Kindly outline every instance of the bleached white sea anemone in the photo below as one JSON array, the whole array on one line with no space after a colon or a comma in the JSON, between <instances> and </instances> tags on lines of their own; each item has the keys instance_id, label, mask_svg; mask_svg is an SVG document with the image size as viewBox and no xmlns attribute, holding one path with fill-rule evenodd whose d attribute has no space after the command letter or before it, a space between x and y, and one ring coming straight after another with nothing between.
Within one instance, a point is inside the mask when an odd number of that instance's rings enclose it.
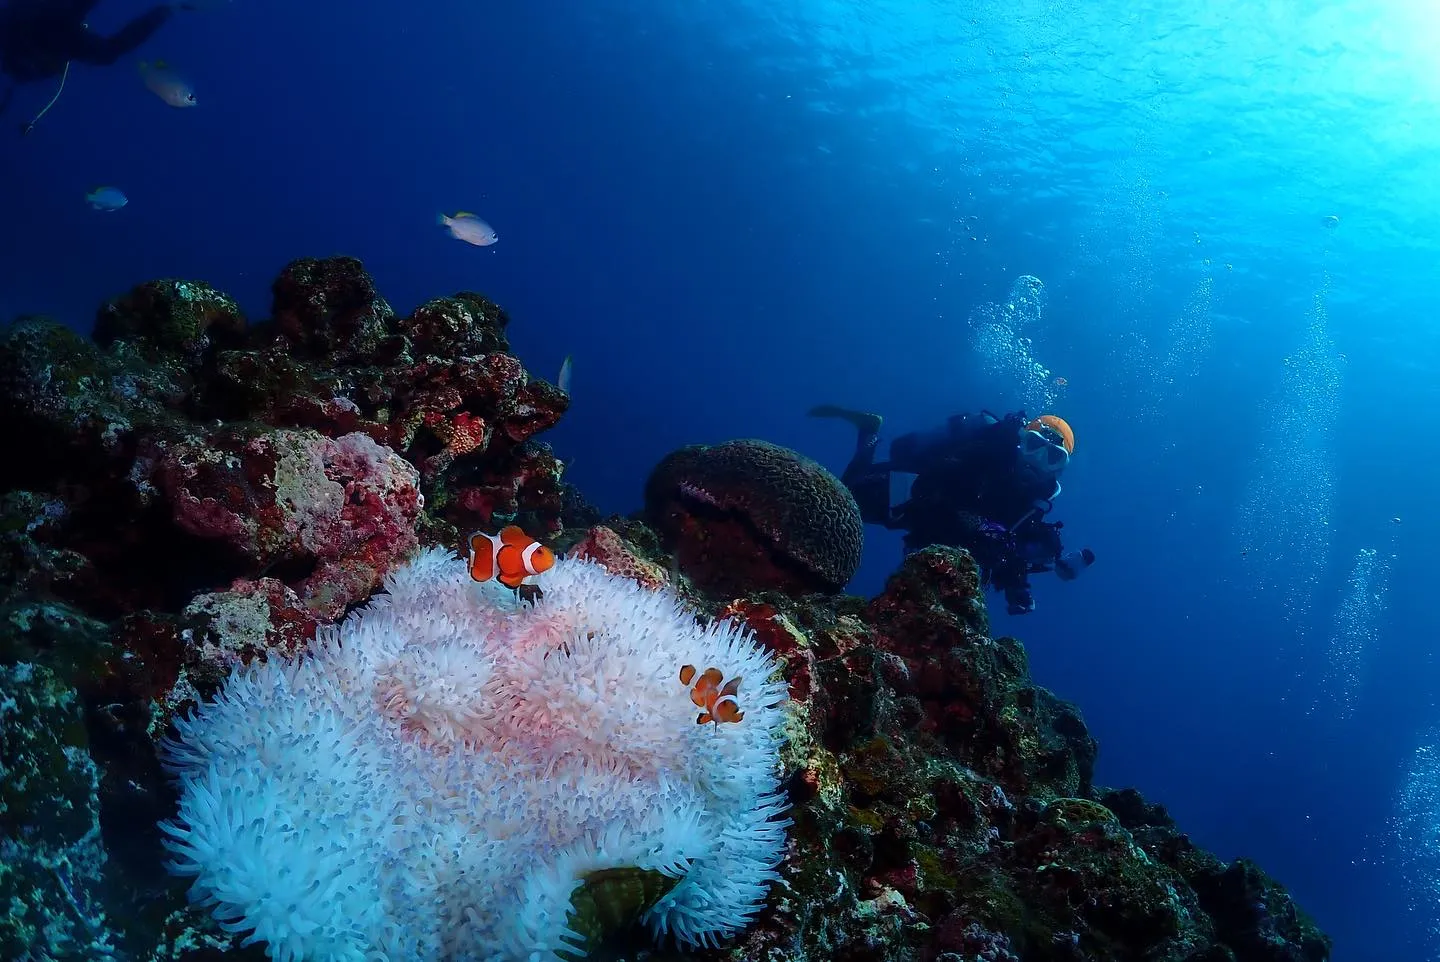
<instances>
[{"instance_id":1,"label":"bleached white sea anemone","mask_svg":"<svg viewBox=\"0 0 1440 962\"><path fill-rule=\"evenodd\" d=\"M787 824L777 768L785 689L774 659L737 625L699 625L670 591L649 591L586 560L562 559L540 581L544 596L532 606L498 584L472 582L461 559L430 549L392 575L381 593L290 661L276 658L235 671L216 698L177 724L180 736L163 750L181 790L178 817L164 826L174 872L194 877L191 893L233 931L248 932L278 960L548 960L578 956L572 897L593 872L633 868L678 879L642 918L658 937L671 934L684 945L713 944L744 928L762 903L781 857Z\"/></svg>"}]
</instances>

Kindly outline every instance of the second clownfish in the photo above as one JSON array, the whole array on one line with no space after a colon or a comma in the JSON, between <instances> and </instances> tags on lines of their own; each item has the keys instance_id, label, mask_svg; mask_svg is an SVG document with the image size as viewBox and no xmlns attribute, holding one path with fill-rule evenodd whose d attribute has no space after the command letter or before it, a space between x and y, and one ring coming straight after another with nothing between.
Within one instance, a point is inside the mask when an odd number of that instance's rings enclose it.
<instances>
[{"instance_id":1,"label":"second clownfish","mask_svg":"<svg viewBox=\"0 0 1440 962\"><path fill-rule=\"evenodd\" d=\"M468 570L474 580L483 582L493 579L512 589L519 589L522 585L533 584L535 577L550 569L556 561L553 551L527 535L520 527L512 525L504 528L496 536L476 531L468 540Z\"/></svg>"},{"instance_id":2,"label":"second clownfish","mask_svg":"<svg viewBox=\"0 0 1440 962\"><path fill-rule=\"evenodd\" d=\"M699 674L698 681L696 668L689 664L682 666L679 675L681 683L689 688L694 682L690 695L693 705L704 710L697 718L697 724L714 722L717 726L721 723L735 723L743 719L745 713L739 709L737 700L741 679L736 676L721 686L724 676L720 669L712 667Z\"/></svg>"}]
</instances>

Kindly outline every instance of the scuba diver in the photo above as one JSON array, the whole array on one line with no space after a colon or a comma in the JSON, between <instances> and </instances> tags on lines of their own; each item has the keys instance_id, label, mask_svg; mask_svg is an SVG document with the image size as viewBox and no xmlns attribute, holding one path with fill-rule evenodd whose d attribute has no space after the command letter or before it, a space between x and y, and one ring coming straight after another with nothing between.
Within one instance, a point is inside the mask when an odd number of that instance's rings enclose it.
<instances>
[{"instance_id":1,"label":"scuba diver","mask_svg":"<svg viewBox=\"0 0 1440 962\"><path fill-rule=\"evenodd\" d=\"M84 21L100 0L4 0L0 5L0 71L9 76L13 82L0 97L0 115L10 104L17 85L58 77L60 83L55 95L40 113L22 129L27 134L54 104L63 90L71 64L110 65L145 42L178 10L199 10L202 0L178 0L153 6L108 36L92 31Z\"/></svg>"},{"instance_id":2,"label":"scuba diver","mask_svg":"<svg viewBox=\"0 0 1440 962\"><path fill-rule=\"evenodd\" d=\"M1009 614L1024 614L1036 609L1028 575L1052 570L1063 580L1073 580L1096 559L1090 548L1065 552L1059 534L1064 523L1044 521L1061 489L1059 478L1074 451L1074 433L1064 420L1049 414L1030 420L1022 410L999 418L987 411L952 416L941 429L905 434L891 442L889 461L874 461L883 420L879 415L823 404L810 410L810 416L845 420L857 429L857 448L841 479L855 497L865 522L903 531L906 554L934 544L962 547L970 552L981 569L983 582L1004 593ZM892 505L892 475L914 475L908 496Z\"/></svg>"}]
</instances>

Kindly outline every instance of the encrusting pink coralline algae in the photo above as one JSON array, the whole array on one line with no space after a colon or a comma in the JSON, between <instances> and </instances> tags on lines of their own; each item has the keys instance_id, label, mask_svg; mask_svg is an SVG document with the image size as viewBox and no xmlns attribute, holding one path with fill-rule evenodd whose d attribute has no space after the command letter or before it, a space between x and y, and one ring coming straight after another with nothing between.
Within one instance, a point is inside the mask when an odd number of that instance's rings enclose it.
<instances>
[{"instance_id":1,"label":"encrusting pink coralline algae","mask_svg":"<svg viewBox=\"0 0 1440 962\"><path fill-rule=\"evenodd\" d=\"M530 604L496 583L474 583L460 559L429 549L388 577L385 592L316 639L295 661L276 658L234 671L217 698L183 721L165 756L181 790L179 815L164 826L176 873L195 877L190 895L279 960L549 960L576 954L570 898L588 872L634 866L680 879L643 918L657 937L672 934L682 945L713 944L745 927L764 900L786 843L778 764L785 689L773 657L730 622L700 625L669 590L650 591L587 560L561 559L543 578L543 597Z\"/></svg>"}]
</instances>

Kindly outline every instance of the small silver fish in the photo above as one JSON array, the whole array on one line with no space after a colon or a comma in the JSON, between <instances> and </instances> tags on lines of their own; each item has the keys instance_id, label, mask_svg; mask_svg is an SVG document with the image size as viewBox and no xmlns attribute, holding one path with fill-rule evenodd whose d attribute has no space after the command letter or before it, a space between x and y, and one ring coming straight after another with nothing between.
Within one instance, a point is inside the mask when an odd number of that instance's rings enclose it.
<instances>
[{"instance_id":1,"label":"small silver fish","mask_svg":"<svg viewBox=\"0 0 1440 962\"><path fill-rule=\"evenodd\" d=\"M102 186L94 189L85 195L86 200L93 209L113 212L125 206L128 202L126 195L118 188L107 186Z\"/></svg>"},{"instance_id":2,"label":"small silver fish","mask_svg":"<svg viewBox=\"0 0 1440 962\"><path fill-rule=\"evenodd\" d=\"M495 244L498 240L498 235L492 227L473 213L461 211L450 217L442 213L437 216L437 224L448 229L452 236L469 244L483 247Z\"/></svg>"},{"instance_id":3,"label":"small silver fish","mask_svg":"<svg viewBox=\"0 0 1440 962\"><path fill-rule=\"evenodd\" d=\"M197 99L190 85L164 61L156 61L153 63L141 62L139 67L142 79L146 87L171 106L181 108L197 106Z\"/></svg>"}]
</instances>

